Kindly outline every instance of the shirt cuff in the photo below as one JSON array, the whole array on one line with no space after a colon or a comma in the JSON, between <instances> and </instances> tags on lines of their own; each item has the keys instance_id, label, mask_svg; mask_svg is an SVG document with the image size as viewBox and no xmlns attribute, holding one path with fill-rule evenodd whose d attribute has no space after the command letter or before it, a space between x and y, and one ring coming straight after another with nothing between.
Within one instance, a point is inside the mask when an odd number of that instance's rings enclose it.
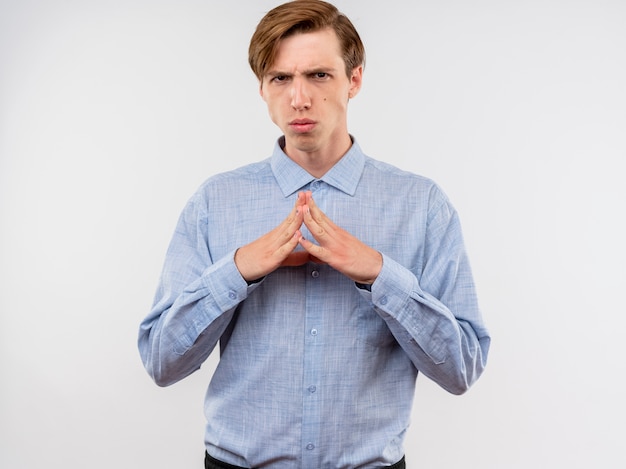
<instances>
[{"instance_id":1,"label":"shirt cuff","mask_svg":"<svg viewBox=\"0 0 626 469\"><path fill-rule=\"evenodd\" d=\"M262 279L250 285L245 280L241 275L235 264L234 259L235 250L207 268L202 275L206 286L211 296L220 310L225 311L229 310L235 307L242 301L247 298L248 294L253 290L261 283Z\"/></svg>"},{"instance_id":2,"label":"shirt cuff","mask_svg":"<svg viewBox=\"0 0 626 469\"><path fill-rule=\"evenodd\" d=\"M419 289L416 277L412 272L392 259L383 254L383 266L377 278L371 287L372 296L371 300L375 307L381 311L394 317L404 310L411 297L411 293Z\"/></svg>"}]
</instances>

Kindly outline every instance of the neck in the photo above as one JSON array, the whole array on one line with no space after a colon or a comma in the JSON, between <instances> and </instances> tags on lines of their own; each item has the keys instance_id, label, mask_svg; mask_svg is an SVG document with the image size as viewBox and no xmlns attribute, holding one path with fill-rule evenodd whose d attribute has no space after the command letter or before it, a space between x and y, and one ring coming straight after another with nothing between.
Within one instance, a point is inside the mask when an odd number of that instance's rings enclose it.
<instances>
[{"instance_id":1,"label":"neck","mask_svg":"<svg viewBox=\"0 0 626 469\"><path fill-rule=\"evenodd\" d=\"M348 152L352 145L352 138L346 133L345 138L340 139L340 141L336 141L331 145L321 148L302 146L286 141L283 150L287 156L316 178L320 178L325 174Z\"/></svg>"}]
</instances>

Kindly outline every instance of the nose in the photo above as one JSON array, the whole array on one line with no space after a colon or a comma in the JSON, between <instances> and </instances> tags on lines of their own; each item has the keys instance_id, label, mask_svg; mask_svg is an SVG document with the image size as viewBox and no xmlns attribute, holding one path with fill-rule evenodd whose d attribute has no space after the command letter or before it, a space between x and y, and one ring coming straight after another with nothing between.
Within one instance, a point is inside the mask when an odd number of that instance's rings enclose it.
<instances>
[{"instance_id":1,"label":"nose","mask_svg":"<svg viewBox=\"0 0 626 469\"><path fill-rule=\"evenodd\" d=\"M298 79L294 79L291 89L291 105L294 109L299 111L309 109L311 105L311 99L306 84L303 80Z\"/></svg>"}]
</instances>

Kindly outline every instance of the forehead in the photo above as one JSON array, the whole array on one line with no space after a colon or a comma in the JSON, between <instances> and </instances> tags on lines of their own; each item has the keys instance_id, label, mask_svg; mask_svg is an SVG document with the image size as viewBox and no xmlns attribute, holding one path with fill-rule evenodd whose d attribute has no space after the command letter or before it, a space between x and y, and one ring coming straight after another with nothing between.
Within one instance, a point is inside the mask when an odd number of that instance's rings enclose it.
<instances>
[{"instance_id":1,"label":"forehead","mask_svg":"<svg viewBox=\"0 0 626 469\"><path fill-rule=\"evenodd\" d=\"M330 67L334 68L343 63L339 40L335 32L331 29L326 29L313 32L296 33L281 40L278 45L275 58L270 70L293 71L323 67Z\"/></svg>"}]
</instances>

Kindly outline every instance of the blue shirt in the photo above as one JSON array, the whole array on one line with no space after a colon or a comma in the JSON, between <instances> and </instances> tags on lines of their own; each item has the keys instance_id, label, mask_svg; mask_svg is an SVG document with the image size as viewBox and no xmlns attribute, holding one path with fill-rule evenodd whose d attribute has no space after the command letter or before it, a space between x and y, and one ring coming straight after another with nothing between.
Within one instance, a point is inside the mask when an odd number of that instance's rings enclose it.
<instances>
[{"instance_id":1,"label":"blue shirt","mask_svg":"<svg viewBox=\"0 0 626 469\"><path fill-rule=\"evenodd\" d=\"M171 385L197 370L220 341L220 359L205 396L206 448L213 457L238 466L282 468L369 468L396 463L404 455L403 442L408 427L418 370L451 393L464 393L485 368L490 339L480 313L457 214L436 183L370 158L355 144L320 180L313 177L293 161L276 145L272 158L209 178L184 207L168 251L152 310L140 326L139 349L147 371L160 386ZM358 285L329 266L310 263L302 266L280 268L256 283L247 284L233 263L236 249L262 236L283 221L295 204L297 191L312 190L316 204L338 225L383 254L383 267L372 287ZM303 236L313 240L303 224Z\"/></svg>"}]
</instances>

